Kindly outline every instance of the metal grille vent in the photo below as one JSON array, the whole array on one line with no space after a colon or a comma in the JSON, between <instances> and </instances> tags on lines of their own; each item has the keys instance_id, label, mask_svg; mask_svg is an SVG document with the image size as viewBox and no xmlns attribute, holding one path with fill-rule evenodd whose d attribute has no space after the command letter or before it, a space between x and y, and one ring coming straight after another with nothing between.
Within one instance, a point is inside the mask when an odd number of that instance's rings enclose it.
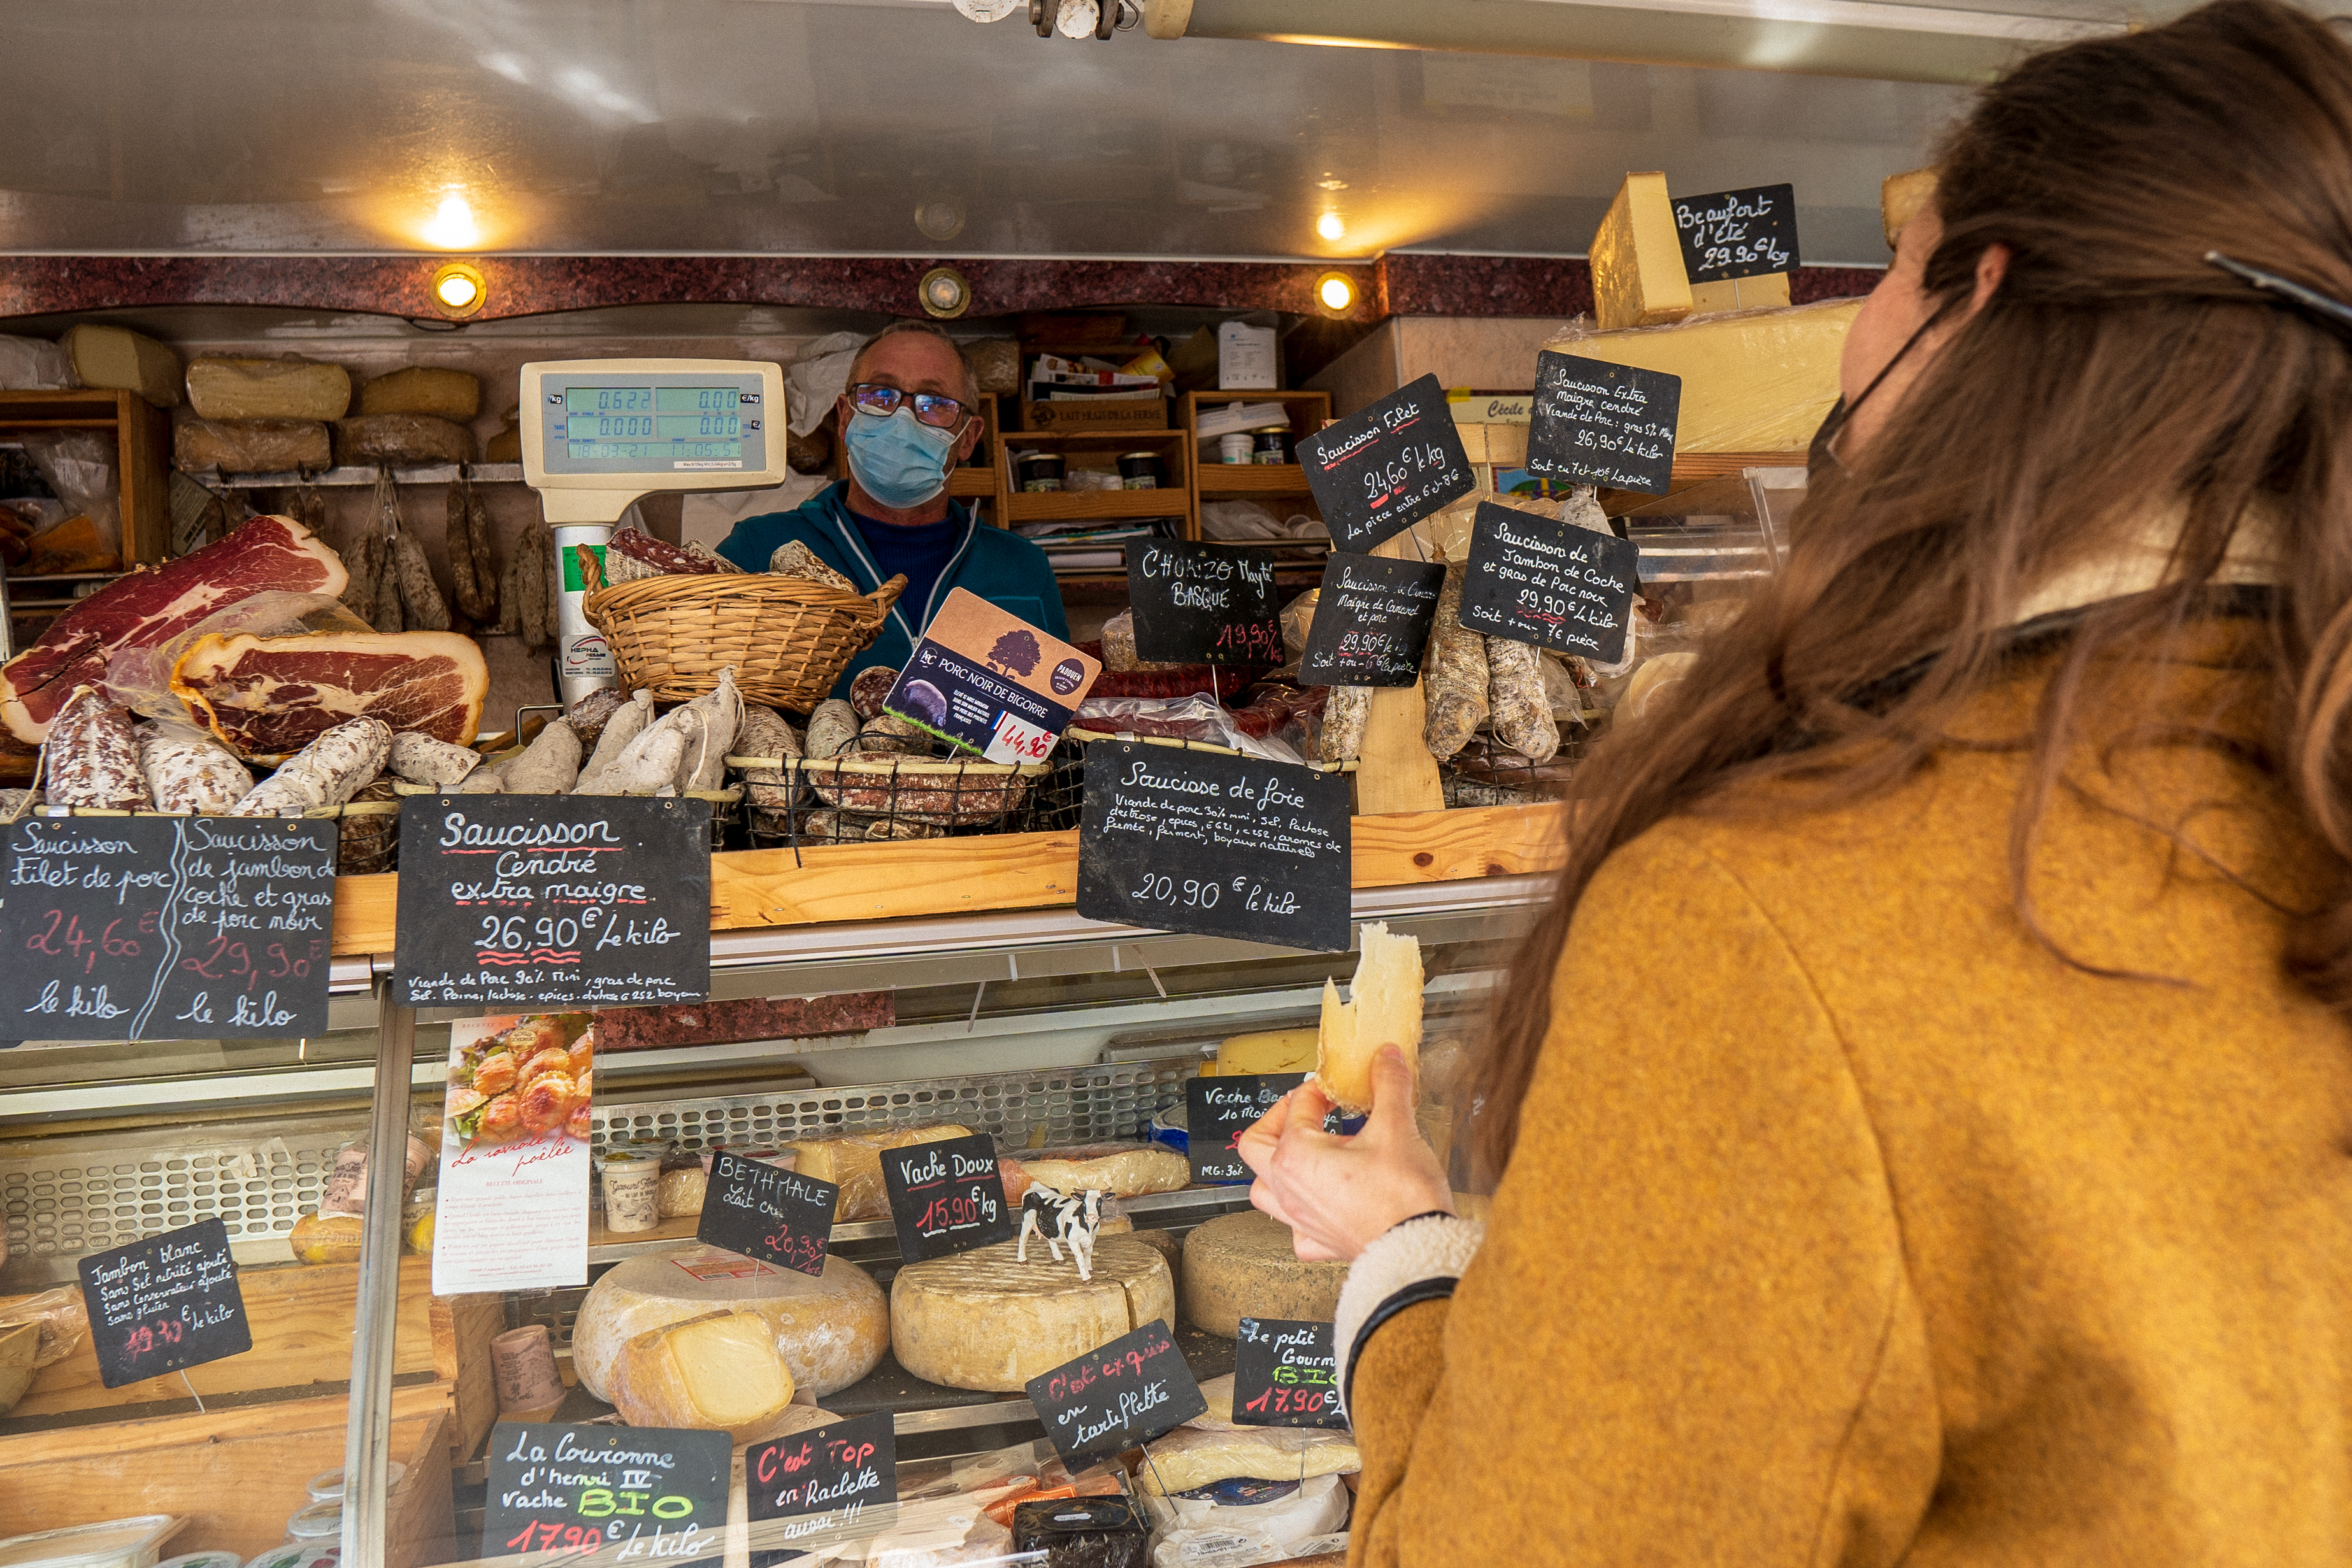
<instances>
[{"instance_id":1,"label":"metal grille vent","mask_svg":"<svg viewBox=\"0 0 2352 1568\"><path fill-rule=\"evenodd\" d=\"M656 1139L692 1153L717 1146L772 1147L793 1141L835 1136L866 1128L953 1123L1014 1143L1048 1145L1141 1136L1153 1112L1181 1101L1184 1082L1198 1072L1201 1058L1189 1056L1072 1069L939 1078L849 1089L804 1090L599 1107L593 1113L593 1144L598 1150L634 1139Z\"/></svg>"},{"instance_id":2,"label":"metal grille vent","mask_svg":"<svg viewBox=\"0 0 2352 1568\"><path fill-rule=\"evenodd\" d=\"M263 1240L289 1234L300 1215L315 1207L334 1148L344 1140L293 1145L276 1138L250 1147L118 1150L85 1147L37 1156L0 1159L0 1191L10 1253L71 1260L217 1215L232 1242Z\"/></svg>"}]
</instances>

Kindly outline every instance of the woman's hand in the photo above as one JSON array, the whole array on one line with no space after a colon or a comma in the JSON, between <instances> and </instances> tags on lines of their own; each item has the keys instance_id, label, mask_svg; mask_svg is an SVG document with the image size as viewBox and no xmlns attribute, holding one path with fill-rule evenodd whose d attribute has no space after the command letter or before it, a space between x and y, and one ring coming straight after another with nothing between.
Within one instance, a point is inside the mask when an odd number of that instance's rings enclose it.
<instances>
[{"instance_id":1,"label":"woman's hand","mask_svg":"<svg viewBox=\"0 0 2352 1568\"><path fill-rule=\"evenodd\" d=\"M1454 1211L1450 1185L1433 1152L1422 1137L1413 1119L1414 1077L1397 1047L1383 1047L1373 1066L1374 1105L1362 1130L1350 1138L1322 1131L1330 1103L1312 1082L1295 1090L1240 1136L1239 1153L1257 1176L1251 1190L1252 1204L1292 1228L1297 1255L1304 1260L1353 1260L1365 1246L1401 1221L1435 1210Z\"/></svg>"}]
</instances>

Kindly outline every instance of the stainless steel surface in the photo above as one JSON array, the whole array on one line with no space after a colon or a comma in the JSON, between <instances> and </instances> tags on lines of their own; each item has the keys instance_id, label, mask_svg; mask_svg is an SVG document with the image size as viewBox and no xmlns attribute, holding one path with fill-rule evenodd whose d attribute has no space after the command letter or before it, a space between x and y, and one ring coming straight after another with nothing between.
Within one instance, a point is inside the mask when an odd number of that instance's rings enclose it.
<instances>
[{"instance_id":1,"label":"stainless steel surface","mask_svg":"<svg viewBox=\"0 0 2352 1568\"><path fill-rule=\"evenodd\" d=\"M415 1012L397 1004L389 980L381 987L378 1071L373 1108L362 1245L358 1276L344 1469L346 1479L341 1562L347 1568L380 1568L384 1561L383 1540L389 1482L390 1407L394 1354L411 1063L415 1048Z\"/></svg>"},{"instance_id":2,"label":"stainless steel surface","mask_svg":"<svg viewBox=\"0 0 2352 1568\"><path fill-rule=\"evenodd\" d=\"M1354 259L1394 249L1580 255L1626 169L1663 169L1683 193L1793 181L1808 262L1883 264L1876 187L1884 174L1916 166L1963 97L1953 86L1787 75L1811 68L1965 79L2055 33L2040 17L2115 25L2173 15L2182 0L2015 0L1996 16L1839 0L1685 0L1673 11L1626 0L1603 7L1532 0L1200 0L1187 38L1041 41L1016 18L977 26L938 0L860 5L697 0L81 0L74 5L14 5L0 18L16 134L0 139L0 252L125 253L509 252ZM1202 36L1215 31L1414 47L1335 47Z\"/></svg>"}]
</instances>

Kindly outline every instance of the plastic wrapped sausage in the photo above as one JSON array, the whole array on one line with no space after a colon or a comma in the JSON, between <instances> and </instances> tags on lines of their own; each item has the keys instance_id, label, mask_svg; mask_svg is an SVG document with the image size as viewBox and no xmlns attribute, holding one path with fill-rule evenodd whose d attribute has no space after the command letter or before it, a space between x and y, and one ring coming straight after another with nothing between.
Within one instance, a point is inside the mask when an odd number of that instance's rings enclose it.
<instances>
[{"instance_id":1,"label":"plastic wrapped sausage","mask_svg":"<svg viewBox=\"0 0 2352 1568\"><path fill-rule=\"evenodd\" d=\"M1493 734L1504 745L1538 765L1550 761L1559 749L1559 735L1543 685L1538 650L1532 644L1492 637L1486 641L1490 673L1489 703Z\"/></svg>"},{"instance_id":2,"label":"plastic wrapped sausage","mask_svg":"<svg viewBox=\"0 0 2352 1568\"><path fill-rule=\"evenodd\" d=\"M299 815L306 810L346 803L382 771L391 749L393 733L387 725L372 717L358 717L324 732L233 807L226 815L255 817Z\"/></svg>"},{"instance_id":3,"label":"plastic wrapped sausage","mask_svg":"<svg viewBox=\"0 0 2352 1568\"><path fill-rule=\"evenodd\" d=\"M1465 745L1488 716L1490 674L1486 638L1460 623L1459 611L1466 572L1466 561L1449 561L1423 664L1425 700L1424 742L1431 754L1441 760L1450 758Z\"/></svg>"}]
</instances>

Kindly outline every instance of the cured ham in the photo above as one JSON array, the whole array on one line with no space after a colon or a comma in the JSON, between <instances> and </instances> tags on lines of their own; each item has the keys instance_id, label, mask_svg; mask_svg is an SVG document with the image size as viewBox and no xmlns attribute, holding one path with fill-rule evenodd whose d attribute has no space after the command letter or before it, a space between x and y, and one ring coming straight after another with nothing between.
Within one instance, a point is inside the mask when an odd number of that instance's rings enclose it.
<instances>
[{"instance_id":1,"label":"cured ham","mask_svg":"<svg viewBox=\"0 0 2352 1568\"><path fill-rule=\"evenodd\" d=\"M152 570L139 570L103 588L58 617L37 642L0 668L0 721L16 739L31 746L46 738L49 724L78 685L104 686L110 660L127 650L157 646L233 602L270 589L340 596L349 580L337 553L297 521L287 517L265 516L250 519L219 541Z\"/></svg>"},{"instance_id":2,"label":"cured ham","mask_svg":"<svg viewBox=\"0 0 2352 1568\"><path fill-rule=\"evenodd\" d=\"M191 644L173 668L171 689L225 745L243 758L275 757L298 752L326 730L362 716L379 719L395 732L421 734L463 746L475 738L488 689L488 670L473 640L452 632L412 632L397 633L353 632L272 637L206 634Z\"/></svg>"}]
</instances>

